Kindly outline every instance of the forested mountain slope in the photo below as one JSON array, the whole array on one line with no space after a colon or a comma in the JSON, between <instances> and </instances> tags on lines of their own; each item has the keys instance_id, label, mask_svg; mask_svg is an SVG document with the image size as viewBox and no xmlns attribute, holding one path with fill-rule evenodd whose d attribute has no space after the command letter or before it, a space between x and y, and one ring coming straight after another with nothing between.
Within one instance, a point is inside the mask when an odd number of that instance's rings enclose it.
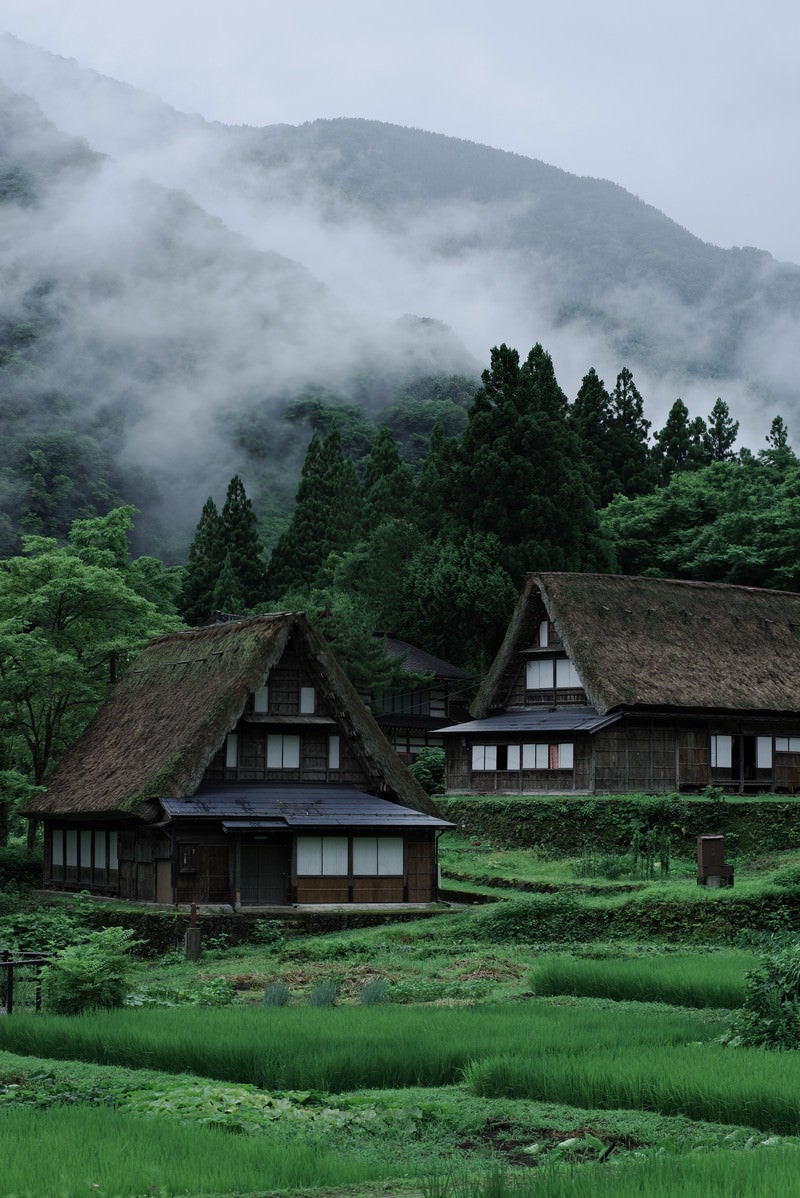
<instances>
[{"instance_id":1,"label":"forested mountain slope","mask_svg":"<svg viewBox=\"0 0 800 1198\"><path fill-rule=\"evenodd\" d=\"M297 127L230 128L176 112L158 99L6 36L0 39L0 79L18 98L4 92L0 176L4 231L0 249L5 360L3 376L7 538L38 487L50 496L84 477L100 493L86 496L88 511L102 508L102 493L138 504L157 551L180 555L203 499L240 470L265 519L290 503L310 433L330 406L348 406L349 430L359 437L359 411L372 429L387 413L400 436L423 437L438 410L456 424L493 344L547 345L571 396L591 365L612 379L624 365L634 371L652 419L663 417L678 394L703 411L724 394L753 444L777 411L795 426L800 322L800 269L755 250L711 246L611 182L574 176L541 162L436 134L357 119L318 121ZM32 431L64 434L57 477L38 480L30 459ZM83 514L75 495L63 519Z\"/></svg>"}]
</instances>

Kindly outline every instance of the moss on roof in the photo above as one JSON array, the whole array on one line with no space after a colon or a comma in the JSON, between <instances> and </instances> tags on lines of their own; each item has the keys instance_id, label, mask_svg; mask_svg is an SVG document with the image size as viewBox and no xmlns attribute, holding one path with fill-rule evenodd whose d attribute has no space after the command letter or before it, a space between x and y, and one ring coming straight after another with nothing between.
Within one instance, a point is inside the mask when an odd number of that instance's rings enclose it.
<instances>
[{"instance_id":1,"label":"moss on roof","mask_svg":"<svg viewBox=\"0 0 800 1198\"><path fill-rule=\"evenodd\" d=\"M501 649L473 706L473 714L480 718L498 701L501 679L515 654L532 644L533 613L543 604L583 682L590 703L602 713L621 707L762 712L800 712L800 594L712 583L596 574L545 573L529 575Z\"/></svg>"},{"instance_id":2,"label":"moss on roof","mask_svg":"<svg viewBox=\"0 0 800 1198\"><path fill-rule=\"evenodd\" d=\"M30 798L24 813L34 815L126 813L146 817L155 798L190 796L196 791L212 758L243 714L250 693L262 685L270 669L280 660L290 636L296 635L311 672L331 701L339 719L353 734L351 742L377 793L411 808L436 814L436 808L402 764L334 658L325 641L301 613L279 613L168 634L150 641L109 695L99 712L47 781L47 790Z\"/></svg>"}]
</instances>

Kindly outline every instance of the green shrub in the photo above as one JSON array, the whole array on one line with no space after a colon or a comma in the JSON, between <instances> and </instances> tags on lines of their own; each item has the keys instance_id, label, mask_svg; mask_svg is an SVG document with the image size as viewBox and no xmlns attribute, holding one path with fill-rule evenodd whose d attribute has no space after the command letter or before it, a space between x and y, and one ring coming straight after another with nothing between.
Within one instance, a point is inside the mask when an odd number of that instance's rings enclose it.
<instances>
[{"instance_id":1,"label":"green shrub","mask_svg":"<svg viewBox=\"0 0 800 1198\"><path fill-rule=\"evenodd\" d=\"M386 1002L387 1000L387 984L385 978L380 977L376 977L367 982L361 991L360 1000L363 1005L370 1006Z\"/></svg>"},{"instance_id":2,"label":"green shrub","mask_svg":"<svg viewBox=\"0 0 800 1198\"><path fill-rule=\"evenodd\" d=\"M308 1004L315 1007L326 1007L334 1005L337 995L337 985L333 979L327 979L320 983L308 994Z\"/></svg>"},{"instance_id":3,"label":"green shrub","mask_svg":"<svg viewBox=\"0 0 800 1198\"><path fill-rule=\"evenodd\" d=\"M758 967L745 973L746 991L744 1004L733 1020L725 1041L732 1046L750 1046L771 1049L800 1049L800 942L795 941L780 947L766 956Z\"/></svg>"},{"instance_id":4,"label":"green shrub","mask_svg":"<svg viewBox=\"0 0 800 1198\"><path fill-rule=\"evenodd\" d=\"M276 919L256 919L252 925L249 939L252 943L277 948L284 946L285 940L283 923Z\"/></svg>"},{"instance_id":5,"label":"green shrub","mask_svg":"<svg viewBox=\"0 0 800 1198\"><path fill-rule=\"evenodd\" d=\"M83 943L68 947L49 965L42 970L43 993L46 1010L58 1014L75 1014L94 1008L113 1008L122 1006L126 995L129 954L135 943L131 930L115 927L91 933Z\"/></svg>"},{"instance_id":6,"label":"green shrub","mask_svg":"<svg viewBox=\"0 0 800 1198\"><path fill-rule=\"evenodd\" d=\"M520 942L531 943L544 940L571 940L577 938L585 939L584 926L585 912L572 894L551 894L526 896L496 903L478 910L472 916L471 921L478 935L495 943Z\"/></svg>"},{"instance_id":7,"label":"green shrub","mask_svg":"<svg viewBox=\"0 0 800 1198\"><path fill-rule=\"evenodd\" d=\"M268 1007L282 1007L287 1004L289 997L289 988L285 982L279 980L266 987L263 999L263 1004Z\"/></svg>"},{"instance_id":8,"label":"green shrub","mask_svg":"<svg viewBox=\"0 0 800 1198\"><path fill-rule=\"evenodd\" d=\"M427 747L422 749L416 758L408 767L410 772L429 795L443 795L445 791L445 754L443 749Z\"/></svg>"}]
</instances>

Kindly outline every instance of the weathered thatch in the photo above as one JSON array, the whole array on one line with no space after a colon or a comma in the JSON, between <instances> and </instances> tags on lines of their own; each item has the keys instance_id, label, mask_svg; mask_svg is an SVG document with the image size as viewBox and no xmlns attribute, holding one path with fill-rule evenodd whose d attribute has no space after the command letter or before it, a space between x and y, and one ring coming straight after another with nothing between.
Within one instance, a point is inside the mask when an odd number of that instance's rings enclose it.
<instances>
[{"instance_id":1,"label":"weathered thatch","mask_svg":"<svg viewBox=\"0 0 800 1198\"><path fill-rule=\"evenodd\" d=\"M502 701L501 682L516 653L534 644L534 625L546 610L581 678L589 701L601 714L617 708L779 713L800 711L800 594L711 583L608 575L549 573L529 575L504 641L471 711L479 719Z\"/></svg>"},{"instance_id":2,"label":"weathered thatch","mask_svg":"<svg viewBox=\"0 0 800 1198\"><path fill-rule=\"evenodd\" d=\"M155 815L158 797L182 798L194 794L213 756L240 719L251 692L263 684L270 669L279 662L291 635L330 711L341 724L370 781L371 792L413 809L438 814L433 803L410 775L359 698L325 641L301 613L278 613L166 635L150 641L111 692L97 715L48 780L46 792L29 799L24 812L30 816L72 814L99 816L124 813L145 817Z\"/></svg>"}]
</instances>

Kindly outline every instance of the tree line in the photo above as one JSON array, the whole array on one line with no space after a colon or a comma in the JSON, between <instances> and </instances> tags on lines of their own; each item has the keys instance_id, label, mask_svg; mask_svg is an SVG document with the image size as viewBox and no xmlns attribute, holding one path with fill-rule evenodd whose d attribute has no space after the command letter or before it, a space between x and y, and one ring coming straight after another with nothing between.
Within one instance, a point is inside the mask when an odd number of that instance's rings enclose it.
<instances>
[{"instance_id":1,"label":"tree line","mask_svg":"<svg viewBox=\"0 0 800 1198\"><path fill-rule=\"evenodd\" d=\"M495 347L462 427L452 435L437 421L427 443L403 455L393 432L385 425L368 441L346 437L331 412L310 439L291 516L267 555L260 524L240 477L232 478L222 506L207 498L184 567L168 567L154 557L130 558L131 506L73 522L65 538L27 535L21 552L0 562L0 841L16 804L45 777L100 704L115 675L148 637L184 624L200 624L220 613L241 615L272 610L304 610L319 623L355 683L381 690L399 681L397 662L388 657L374 632L392 632L480 675L496 652L525 573L531 570L614 571L800 589L800 467L781 417L774 418L762 450L735 449L739 426L720 397L705 418L691 415L681 399L675 401L662 428L653 434L631 371L622 369L610 391L591 369L571 403L558 384L551 356L537 344L523 361L515 348Z\"/></svg>"}]
</instances>

